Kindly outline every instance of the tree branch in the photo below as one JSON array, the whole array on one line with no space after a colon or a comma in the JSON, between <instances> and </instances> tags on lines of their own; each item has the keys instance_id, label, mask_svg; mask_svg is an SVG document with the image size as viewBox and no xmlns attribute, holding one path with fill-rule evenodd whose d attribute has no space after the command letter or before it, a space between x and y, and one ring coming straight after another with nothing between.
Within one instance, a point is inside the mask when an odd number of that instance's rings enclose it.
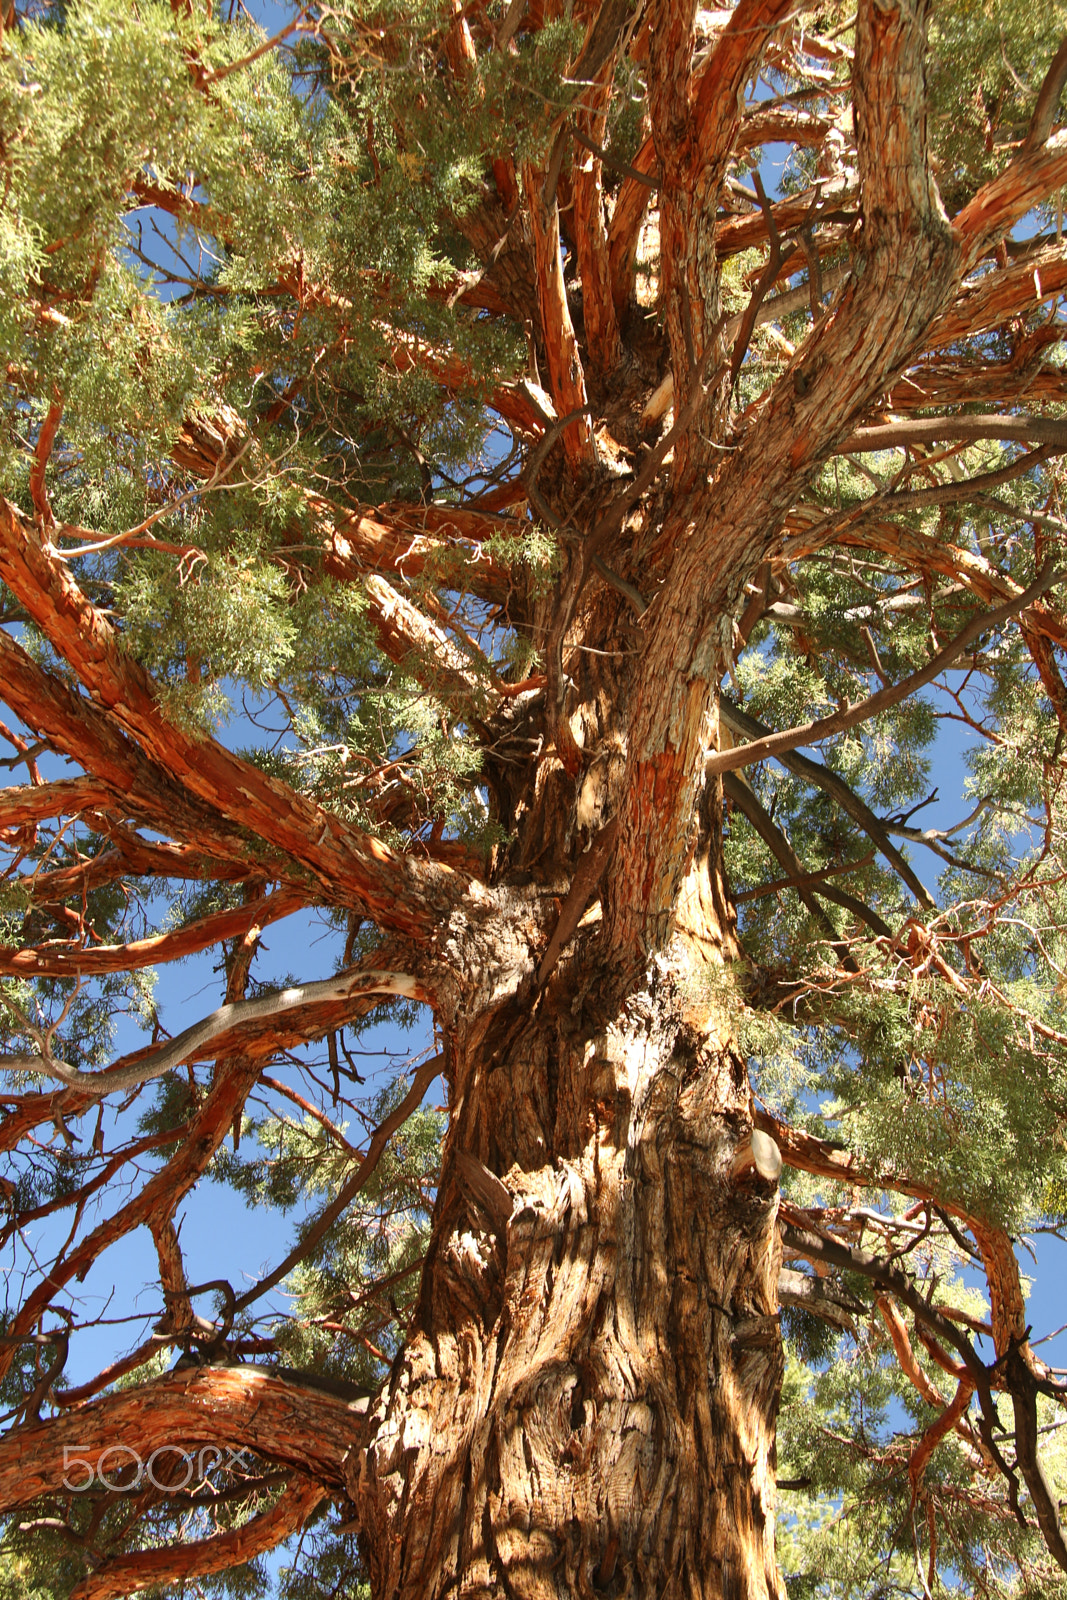
<instances>
[{"instance_id":1,"label":"tree branch","mask_svg":"<svg viewBox=\"0 0 1067 1600\"><path fill-rule=\"evenodd\" d=\"M592 429L587 414L588 400L581 356L568 307L561 260L558 206L554 199L548 206L543 198L544 172L530 161L523 165L523 183L534 241L539 314L552 397L558 416L576 415L562 433L563 448L573 470L578 471L594 462L595 450Z\"/></svg>"},{"instance_id":2,"label":"tree branch","mask_svg":"<svg viewBox=\"0 0 1067 1600\"><path fill-rule=\"evenodd\" d=\"M60 816L77 816L85 811L114 804L115 793L93 776L57 781L36 786L29 785L0 789L0 829L12 829Z\"/></svg>"},{"instance_id":3,"label":"tree branch","mask_svg":"<svg viewBox=\"0 0 1067 1600\"><path fill-rule=\"evenodd\" d=\"M120 649L111 624L86 598L50 547L46 550L9 501L0 499L0 575L95 699L135 739L149 757L186 792L234 825L251 831L307 869L336 903L339 888L351 894L381 926L422 937L436 926L440 912L454 905L465 886L462 876L431 862L403 857L207 737L194 738L165 719L153 683L140 664Z\"/></svg>"},{"instance_id":4,"label":"tree branch","mask_svg":"<svg viewBox=\"0 0 1067 1600\"><path fill-rule=\"evenodd\" d=\"M747 784L732 774L727 774L723 781L724 792L728 799L740 809L779 862L797 882L797 892L802 902L815 917L846 969L856 971L855 963L840 940L837 931L811 891L801 883L805 876L803 867L784 834L776 825ZM850 911L880 935L891 937L891 930L873 911L855 898L828 885L822 885L818 892L826 898Z\"/></svg>"},{"instance_id":5,"label":"tree branch","mask_svg":"<svg viewBox=\"0 0 1067 1600\"><path fill-rule=\"evenodd\" d=\"M284 1279L311 1252L364 1186L374 1171L391 1137L418 1108L434 1078L438 1076L444 1064L442 1055L426 1060L417 1070L407 1094L375 1130L359 1165L342 1186L333 1200L303 1232L299 1243L280 1263L235 1302L235 1312L243 1309Z\"/></svg>"},{"instance_id":6,"label":"tree branch","mask_svg":"<svg viewBox=\"0 0 1067 1600\"><path fill-rule=\"evenodd\" d=\"M875 843L882 854L922 905L927 909L933 909L935 902L902 853L893 845L884 824L844 780L825 766L795 752L783 752L777 758L787 769L830 794ZM750 740L772 736L771 730L735 705L727 696L720 695L720 715L727 725Z\"/></svg>"},{"instance_id":7,"label":"tree branch","mask_svg":"<svg viewBox=\"0 0 1067 1600\"><path fill-rule=\"evenodd\" d=\"M307 897L282 889L226 911L213 914L174 931L124 945L96 945L74 950L48 947L0 947L0 975L20 976L79 977L136 969L180 959L226 939L245 936L252 929L259 930L307 906Z\"/></svg>"},{"instance_id":8,"label":"tree branch","mask_svg":"<svg viewBox=\"0 0 1067 1600\"><path fill-rule=\"evenodd\" d=\"M1061 44L1047 72L1038 97L1023 148L1028 152L1037 151L1047 142L1052 130L1058 103L1067 80L1067 37Z\"/></svg>"},{"instance_id":9,"label":"tree branch","mask_svg":"<svg viewBox=\"0 0 1067 1600\"><path fill-rule=\"evenodd\" d=\"M118 1441L145 1461L162 1439L175 1442L183 1450L194 1452L206 1446L249 1449L298 1473L305 1473L327 1489L343 1489L344 1463L367 1403L346 1401L287 1381L258 1366L178 1370L147 1384L97 1399L44 1423L10 1432L0 1439L0 1507L8 1511L50 1493L62 1492L64 1477L85 1482L84 1470L71 1471L75 1454L94 1468L99 1456Z\"/></svg>"},{"instance_id":10,"label":"tree branch","mask_svg":"<svg viewBox=\"0 0 1067 1600\"><path fill-rule=\"evenodd\" d=\"M961 415L939 418L934 417L910 418L883 425L862 427L841 442L839 453L865 453L949 440L972 441L987 439L1044 444L1067 451L1067 420L1045 417L990 415Z\"/></svg>"},{"instance_id":11,"label":"tree branch","mask_svg":"<svg viewBox=\"0 0 1067 1600\"><path fill-rule=\"evenodd\" d=\"M872 850L862 857L839 865L831 865L819 871L809 872L799 876L769 882L758 889L733 894L733 901L736 906L792 888L816 888L830 878L845 875L871 864L876 853Z\"/></svg>"},{"instance_id":12,"label":"tree branch","mask_svg":"<svg viewBox=\"0 0 1067 1600\"><path fill-rule=\"evenodd\" d=\"M357 970L341 977L290 988L261 998L228 1003L183 1031L167 1044L131 1065L84 1073L48 1055L0 1056L0 1071L42 1073L83 1094L96 1097L124 1092L160 1077L189 1060L194 1060L221 1036L237 1035L246 1024L268 1021L273 1025L290 1013L319 1005L336 1005L375 996L394 996L431 1003L429 994L417 980L405 974L373 970Z\"/></svg>"},{"instance_id":13,"label":"tree branch","mask_svg":"<svg viewBox=\"0 0 1067 1600\"><path fill-rule=\"evenodd\" d=\"M856 705L805 725L789 729L709 757L706 766L708 774L728 772L847 730L892 707L933 680L977 638L1027 606L1054 585L1063 581L1067 573L1052 571L1049 563L1042 575L1022 594L994 610L972 619L926 666L895 685L886 688Z\"/></svg>"},{"instance_id":14,"label":"tree branch","mask_svg":"<svg viewBox=\"0 0 1067 1600\"><path fill-rule=\"evenodd\" d=\"M1067 129L1063 129L1037 147L1026 141L1004 171L981 188L953 221L954 231L962 246L965 269L969 269L1019 221L1050 194L1067 183Z\"/></svg>"},{"instance_id":15,"label":"tree branch","mask_svg":"<svg viewBox=\"0 0 1067 1600\"><path fill-rule=\"evenodd\" d=\"M1047 299L1057 297L1067 286L1067 245L1066 241L1033 252L994 271L986 272L972 282L963 284L954 301L935 321L930 330L927 348L932 350L1000 327L1013 317L1033 313Z\"/></svg>"},{"instance_id":16,"label":"tree branch","mask_svg":"<svg viewBox=\"0 0 1067 1600\"><path fill-rule=\"evenodd\" d=\"M72 1589L70 1600L120 1600L142 1589L162 1584L183 1583L246 1563L276 1547L298 1529L329 1491L322 1485L294 1471L283 1494L270 1510L250 1519L240 1527L206 1539L110 1559Z\"/></svg>"}]
</instances>

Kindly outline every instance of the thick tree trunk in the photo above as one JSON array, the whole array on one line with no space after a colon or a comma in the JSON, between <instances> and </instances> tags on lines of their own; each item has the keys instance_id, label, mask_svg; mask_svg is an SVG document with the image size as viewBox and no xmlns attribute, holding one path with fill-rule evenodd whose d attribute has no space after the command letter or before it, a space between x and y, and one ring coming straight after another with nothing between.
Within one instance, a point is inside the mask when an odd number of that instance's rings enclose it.
<instances>
[{"instance_id":1,"label":"thick tree trunk","mask_svg":"<svg viewBox=\"0 0 1067 1600\"><path fill-rule=\"evenodd\" d=\"M706 858L690 871L679 909L680 935L635 978L623 978L595 928L583 933L544 991L467 1018L455 1041L452 1089L455 1109L417 1323L378 1407L376 1433L348 1470L376 1594L398 1600L442 1596L693 1595L751 1600L782 1594L774 1557L774 1424L782 1367L777 1311L776 1189L737 1159L751 1125L746 1069L731 1047L723 1018L722 901Z\"/></svg>"}]
</instances>

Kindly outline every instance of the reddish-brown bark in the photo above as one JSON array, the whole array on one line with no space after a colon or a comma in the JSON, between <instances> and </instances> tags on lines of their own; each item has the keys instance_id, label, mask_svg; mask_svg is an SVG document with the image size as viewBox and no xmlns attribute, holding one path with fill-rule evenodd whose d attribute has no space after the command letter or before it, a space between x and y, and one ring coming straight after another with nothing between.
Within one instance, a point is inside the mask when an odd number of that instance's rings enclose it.
<instances>
[{"instance_id":1,"label":"reddish-brown bark","mask_svg":"<svg viewBox=\"0 0 1067 1600\"><path fill-rule=\"evenodd\" d=\"M176 931L123 945L65 948L61 945L27 948L0 947L0 971L3 975L84 976L131 970L183 958L228 938L245 936L252 929L258 931L305 906L305 897L283 890L229 911L217 913Z\"/></svg>"},{"instance_id":2,"label":"reddish-brown bark","mask_svg":"<svg viewBox=\"0 0 1067 1600\"><path fill-rule=\"evenodd\" d=\"M0 502L0 574L95 698L158 766L192 796L235 825L253 829L260 838L298 862L333 893L352 893L385 927L414 933L428 931L441 911L462 891L461 880L449 869L403 857L302 797L209 738L193 739L164 719L147 673L119 649L110 625L82 594L66 568L56 561L8 502Z\"/></svg>"},{"instance_id":3,"label":"reddish-brown bark","mask_svg":"<svg viewBox=\"0 0 1067 1600\"><path fill-rule=\"evenodd\" d=\"M119 1443L145 1461L162 1440L180 1441L180 1449L195 1453L207 1445L223 1450L245 1448L298 1472L312 1472L322 1488L336 1492L342 1486L344 1466L362 1410L338 1399L288 1382L254 1366L175 1372L145 1385L78 1406L53 1422L10 1432L0 1443L0 1501L10 1507L25 1505L44 1494L61 1488L64 1476L85 1482L84 1469L75 1474L70 1465L77 1455L95 1467L102 1453ZM115 1476L122 1465L120 1458L108 1465ZM135 1456L127 1455L127 1462L132 1470Z\"/></svg>"},{"instance_id":4,"label":"reddish-brown bark","mask_svg":"<svg viewBox=\"0 0 1067 1600\"><path fill-rule=\"evenodd\" d=\"M120 1600L147 1587L170 1582L184 1582L241 1565L271 1550L299 1528L327 1495L322 1484L294 1472L284 1493L272 1509L256 1516L238 1528L174 1548L170 1547L108 1562L73 1589L70 1600Z\"/></svg>"}]
</instances>

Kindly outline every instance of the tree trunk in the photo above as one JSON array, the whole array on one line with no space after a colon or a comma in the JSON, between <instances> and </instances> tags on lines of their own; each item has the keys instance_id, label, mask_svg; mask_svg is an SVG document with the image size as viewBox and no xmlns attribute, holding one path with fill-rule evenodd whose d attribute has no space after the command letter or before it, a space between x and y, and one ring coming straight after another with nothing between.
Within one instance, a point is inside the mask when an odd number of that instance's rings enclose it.
<instances>
[{"instance_id":1,"label":"tree trunk","mask_svg":"<svg viewBox=\"0 0 1067 1600\"><path fill-rule=\"evenodd\" d=\"M730 1042L722 1004L725 956L735 954L717 875L718 829L714 826L684 885L679 907L680 934L636 976L620 974L594 927L583 932L544 990L529 988L508 1004L472 1012L455 1033L452 1072L453 1120L416 1324L379 1403L373 1440L349 1465L375 1595L423 1600L447 1594L533 1597L630 1594L755 1600L782 1594L774 1556L774 1426L782 1369L776 1290L779 1256L776 1188L737 1157L751 1126L746 1070Z\"/></svg>"}]
</instances>

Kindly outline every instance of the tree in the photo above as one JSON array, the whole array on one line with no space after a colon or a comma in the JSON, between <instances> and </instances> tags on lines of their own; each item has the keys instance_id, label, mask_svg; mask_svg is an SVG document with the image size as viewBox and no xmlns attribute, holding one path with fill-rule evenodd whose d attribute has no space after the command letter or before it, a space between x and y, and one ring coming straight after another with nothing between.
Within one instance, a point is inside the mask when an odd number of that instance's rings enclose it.
<instances>
[{"instance_id":1,"label":"tree","mask_svg":"<svg viewBox=\"0 0 1067 1600\"><path fill-rule=\"evenodd\" d=\"M287 1594L686 1595L1064 1593L1053 1418L1064 1390L1031 1341L1015 1238L1067 1216L1067 863L1064 840L1064 531L1057 462L1067 443L1060 298L1066 286L1063 8L861 0L858 9L742 0L731 10L512 0L309 7L270 39L235 6L9 3L0 10L0 326L6 371L0 453L0 656L13 784L2 792L5 1236L11 1267L0 1360L10 1428L0 1442L6 1594L260 1593L261 1555L303 1528ZM184 1199L206 1175L298 1216L295 1244L256 1285L189 1284L178 1231ZM155 1325L86 1383L63 1377L90 1324L76 1286L112 1245L144 1227L159 1257ZM382 1014L406 1019L429 1007L438 1052L365 1105L350 1040ZM942 828L922 827L934 740L954 720L973 736L964 804ZM225 982L218 1009L173 1018L153 1000L152 970L210 951ZM312 910L332 935L283 988L256 980L263 931ZM438 1076L447 1084L447 1120L419 1106ZM284 1281L291 1313L268 1321L264 1296Z\"/></svg>"}]
</instances>

